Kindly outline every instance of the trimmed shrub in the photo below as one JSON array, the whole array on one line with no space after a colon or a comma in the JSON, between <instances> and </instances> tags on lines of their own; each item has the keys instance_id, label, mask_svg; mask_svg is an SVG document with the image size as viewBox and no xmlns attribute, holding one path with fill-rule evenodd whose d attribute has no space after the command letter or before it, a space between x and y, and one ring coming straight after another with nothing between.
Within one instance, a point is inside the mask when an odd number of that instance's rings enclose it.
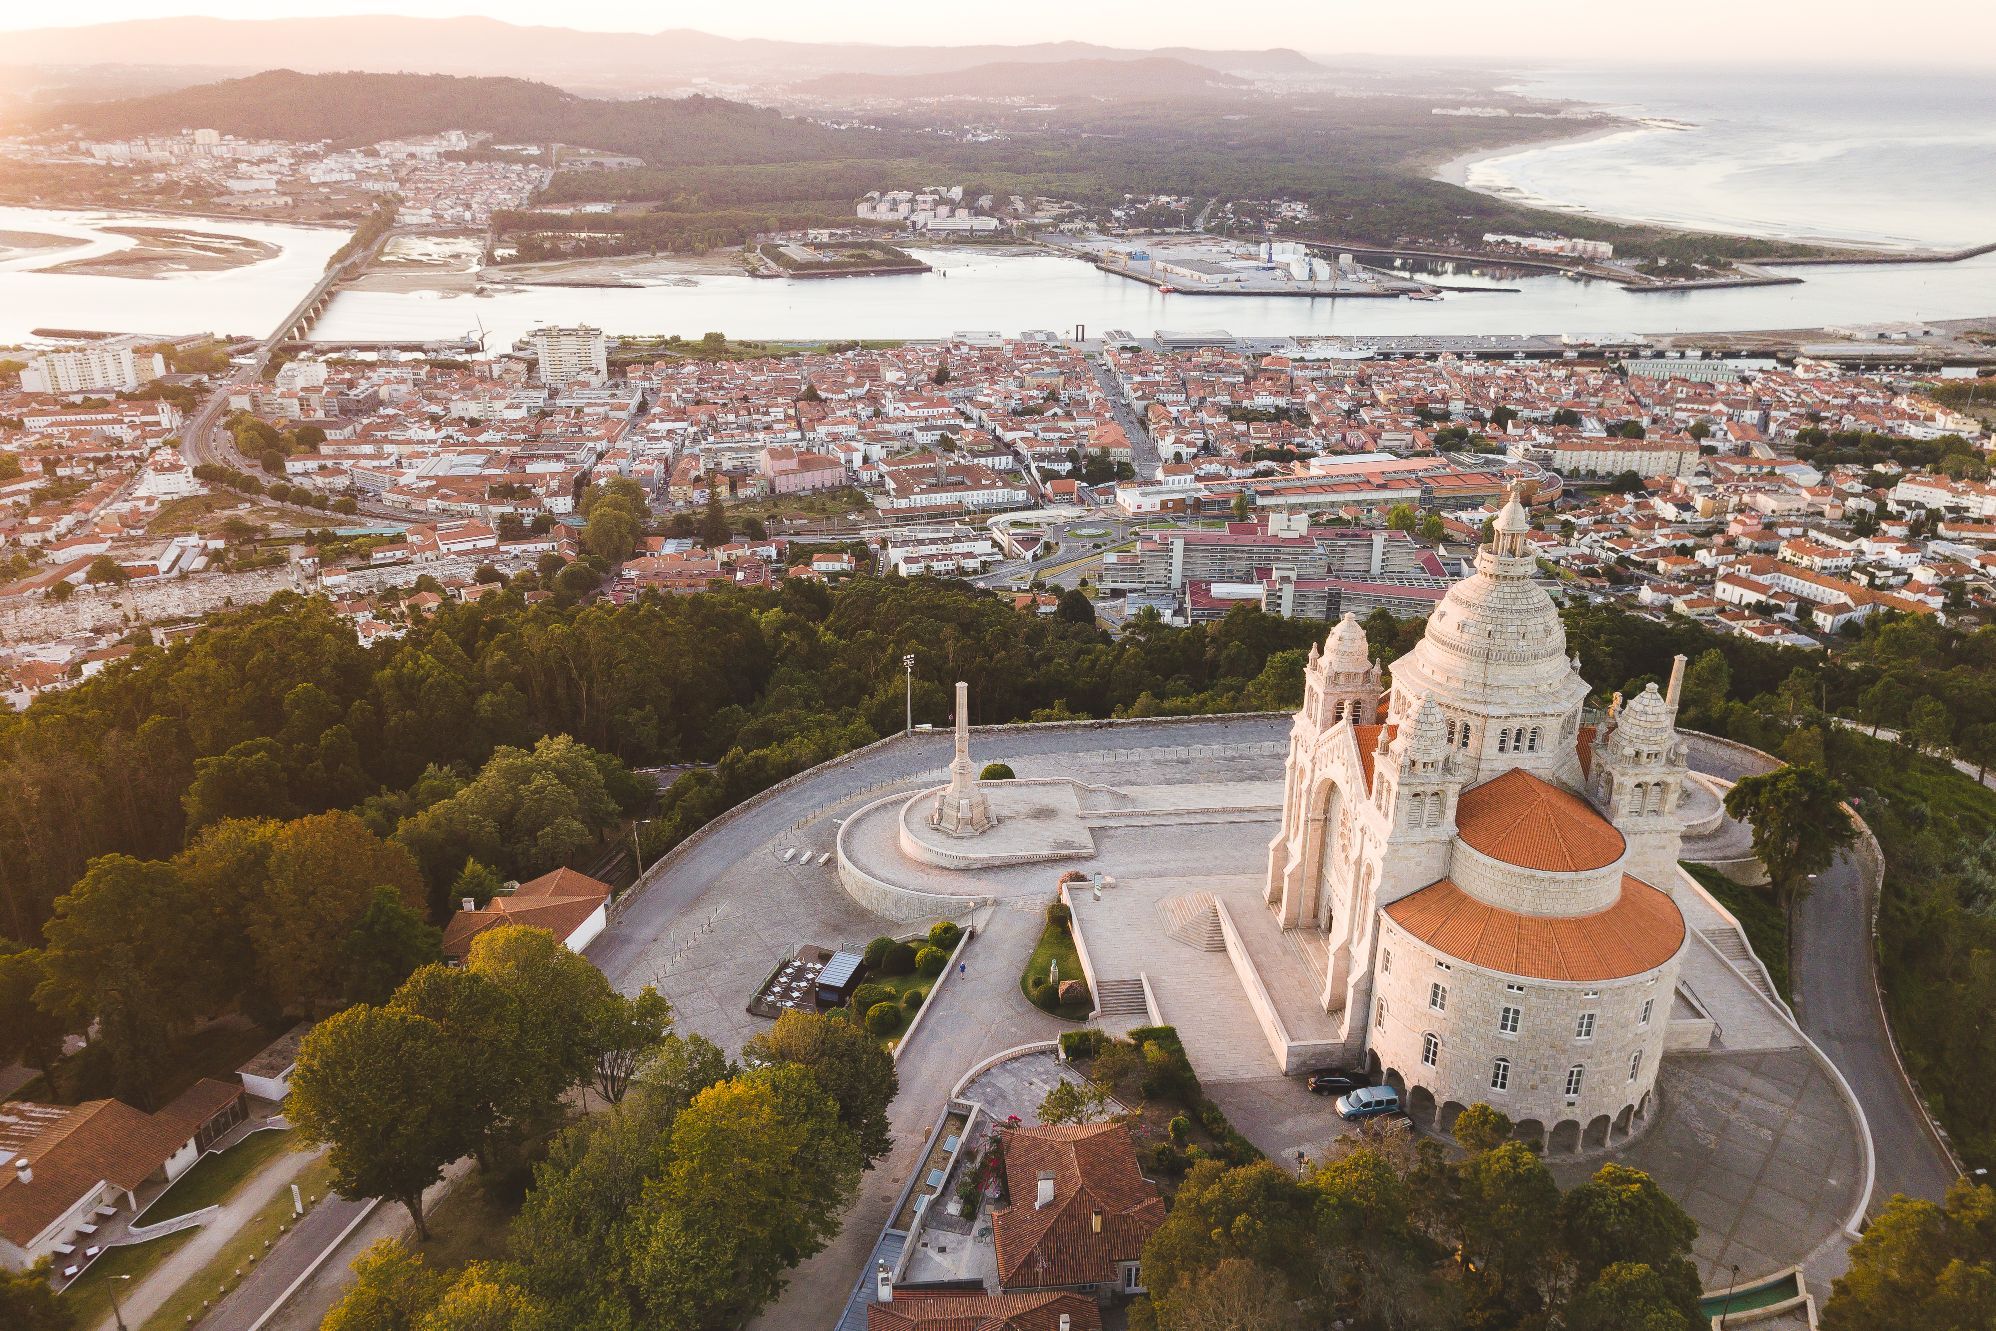
<instances>
[{"instance_id":1,"label":"trimmed shrub","mask_svg":"<svg viewBox=\"0 0 1996 1331\"><path fill-rule=\"evenodd\" d=\"M890 1034L900 1025L900 1010L897 1004L890 1001L876 1004L867 1010L865 1018L865 1026L868 1031L879 1036Z\"/></svg>"},{"instance_id":2,"label":"trimmed shrub","mask_svg":"<svg viewBox=\"0 0 1996 1331\"><path fill-rule=\"evenodd\" d=\"M1050 925L1066 926L1070 924L1071 918L1071 909L1064 903L1056 901L1047 907L1045 913L1046 923Z\"/></svg>"},{"instance_id":3,"label":"trimmed shrub","mask_svg":"<svg viewBox=\"0 0 1996 1331\"><path fill-rule=\"evenodd\" d=\"M901 1000L901 1005L911 1013L920 1008L926 997L928 991L920 988L910 988L903 993Z\"/></svg>"},{"instance_id":4,"label":"trimmed shrub","mask_svg":"<svg viewBox=\"0 0 1996 1331\"><path fill-rule=\"evenodd\" d=\"M917 952L915 946L908 942L897 942L886 952L880 967L881 973L888 975L906 975L914 972L917 961Z\"/></svg>"},{"instance_id":5,"label":"trimmed shrub","mask_svg":"<svg viewBox=\"0 0 1996 1331\"><path fill-rule=\"evenodd\" d=\"M863 965L870 971L878 972L884 964L887 956L897 944L891 937L881 936L874 939L868 944L863 953Z\"/></svg>"},{"instance_id":6,"label":"trimmed shrub","mask_svg":"<svg viewBox=\"0 0 1996 1331\"><path fill-rule=\"evenodd\" d=\"M979 781L1003 781L1015 779L1015 773L1009 765L1001 762L994 762L984 765L979 775Z\"/></svg>"},{"instance_id":7,"label":"trimmed shrub","mask_svg":"<svg viewBox=\"0 0 1996 1331\"><path fill-rule=\"evenodd\" d=\"M1168 1124L1168 1131L1172 1142L1182 1146L1188 1139L1192 1125L1191 1120L1182 1114L1173 1117Z\"/></svg>"},{"instance_id":8,"label":"trimmed shrub","mask_svg":"<svg viewBox=\"0 0 1996 1331\"><path fill-rule=\"evenodd\" d=\"M933 946L925 946L917 954L915 960L915 968L921 975L932 978L938 976L947 967L949 960L949 953L941 948Z\"/></svg>"},{"instance_id":9,"label":"trimmed shrub","mask_svg":"<svg viewBox=\"0 0 1996 1331\"><path fill-rule=\"evenodd\" d=\"M1087 1028L1080 1030L1063 1032L1060 1037L1061 1054L1070 1061L1085 1058L1093 1058L1110 1042L1105 1032L1094 1028Z\"/></svg>"},{"instance_id":10,"label":"trimmed shrub","mask_svg":"<svg viewBox=\"0 0 1996 1331\"><path fill-rule=\"evenodd\" d=\"M953 922L943 921L932 927L927 935L930 944L947 952L953 951L961 939L963 930Z\"/></svg>"},{"instance_id":11,"label":"trimmed shrub","mask_svg":"<svg viewBox=\"0 0 1996 1331\"><path fill-rule=\"evenodd\" d=\"M879 1003L897 1001L894 991L882 984L869 982L858 985L850 1001L852 1006L861 1013L866 1013Z\"/></svg>"}]
</instances>

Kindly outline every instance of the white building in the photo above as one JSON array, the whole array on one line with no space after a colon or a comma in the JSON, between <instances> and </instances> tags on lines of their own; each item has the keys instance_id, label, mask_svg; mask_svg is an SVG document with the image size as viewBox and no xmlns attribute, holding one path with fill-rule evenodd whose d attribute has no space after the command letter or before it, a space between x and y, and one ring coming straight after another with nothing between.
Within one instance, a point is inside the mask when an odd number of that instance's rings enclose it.
<instances>
[{"instance_id":1,"label":"white building","mask_svg":"<svg viewBox=\"0 0 1996 1331\"><path fill-rule=\"evenodd\" d=\"M136 338L122 337L37 355L19 375L23 391L62 394L93 392L127 392L163 375L167 369L160 353L140 353Z\"/></svg>"},{"instance_id":2,"label":"white building","mask_svg":"<svg viewBox=\"0 0 1996 1331\"><path fill-rule=\"evenodd\" d=\"M1566 655L1565 634L1553 602L1535 583L1528 517L1515 496L1505 507L1471 577L1453 587L1431 616L1422 642L1392 666L1388 696L1357 621L1347 616L1307 665L1305 700L1292 729L1281 828L1269 847L1266 900L1283 928L1318 931L1327 957L1320 1003L1338 1029L1344 1055L1377 1071L1417 1117L1446 1130L1462 1107L1483 1100L1509 1115L1523 1136L1566 1150L1624 1139L1647 1121L1688 928L1668 886L1675 882L1686 752L1673 727L1682 657L1667 697L1651 688L1598 729L1581 725L1588 687Z\"/></svg>"},{"instance_id":3,"label":"white building","mask_svg":"<svg viewBox=\"0 0 1996 1331\"><path fill-rule=\"evenodd\" d=\"M608 378L605 334L600 329L583 325L574 327L548 327L535 330L532 336L542 382L550 386L568 386L580 380L594 386L601 386Z\"/></svg>"}]
</instances>

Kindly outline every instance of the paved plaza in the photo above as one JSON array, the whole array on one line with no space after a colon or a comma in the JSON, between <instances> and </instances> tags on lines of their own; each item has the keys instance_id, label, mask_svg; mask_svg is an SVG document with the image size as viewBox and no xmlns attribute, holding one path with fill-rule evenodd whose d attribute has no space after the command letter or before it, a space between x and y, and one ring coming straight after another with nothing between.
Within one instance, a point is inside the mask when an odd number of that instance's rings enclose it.
<instances>
[{"instance_id":1,"label":"paved plaza","mask_svg":"<svg viewBox=\"0 0 1996 1331\"><path fill-rule=\"evenodd\" d=\"M1054 862L955 871L900 855L892 816L848 836L913 889L992 899L968 918L977 931L898 1062L901 1090L890 1111L896 1147L869 1175L834 1244L793 1273L787 1294L754 1324L770 1328L820 1325L823 1309L842 1306L953 1087L981 1059L1073 1028L1027 1004L1017 982L1062 872L1108 873L1117 883L1101 895L1075 891L1077 920L1099 977L1148 979L1164 1020L1176 1026L1209 1093L1250 1141L1284 1164L1323 1153L1344 1131L1328 1097L1310 1096L1299 1077L1282 1077L1226 951L1213 948L1183 899L1211 893L1284 982L1270 988L1305 992L1320 981L1322 961L1272 922L1260 894L1280 779L1286 718L1230 722L1220 743L1211 724L1161 722L1149 728L1008 730L974 740L977 761L1006 761L1024 778L1074 782L1076 816L1087 822L1093 854ZM1779 1009L1699 934L1682 973L1718 1029L1712 1053L1666 1059L1652 1129L1612 1156L1595 1153L1555 1164L1568 1181L1618 1157L1653 1172L1701 1225L1697 1256L1708 1284L1736 1263L1749 1275L1816 1258L1815 1275L1861 1185L1861 1137L1833 1084ZM651 982L675 1004L681 1030L703 1034L731 1052L767 1024L744 1009L771 967L804 942L834 947L908 929L863 909L841 884L834 853L841 821L880 802L897 814L908 797L942 784L938 744L912 739L815 772L728 820L661 866L647 892L629 904L590 952L624 990ZM1055 1078L1074 1075L1045 1054L999 1065L965 1089L1000 1119L1014 1112L1029 1121ZM1282 1001L1284 1021L1329 1023L1329 1013L1298 1010L1293 994ZM1723 932L1720 916L1688 904L1693 927Z\"/></svg>"}]
</instances>

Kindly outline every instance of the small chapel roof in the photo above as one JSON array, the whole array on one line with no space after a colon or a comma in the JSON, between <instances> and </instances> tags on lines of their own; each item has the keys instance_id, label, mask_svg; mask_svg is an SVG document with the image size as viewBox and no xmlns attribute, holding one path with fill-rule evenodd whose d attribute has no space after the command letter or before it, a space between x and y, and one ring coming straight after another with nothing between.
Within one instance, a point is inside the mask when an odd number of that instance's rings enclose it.
<instances>
[{"instance_id":1,"label":"small chapel roof","mask_svg":"<svg viewBox=\"0 0 1996 1331\"><path fill-rule=\"evenodd\" d=\"M1470 895L1446 877L1385 907L1387 915L1415 939L1459 961L1501 973L1549 981L1582 982L1629 978L1662 967L1681 948L1686 932L1682 913L1666 892L1625 874L1617 901L1602 911L1576 916L1533 915L1499 908Z\"/></svg>"}]
</instances>

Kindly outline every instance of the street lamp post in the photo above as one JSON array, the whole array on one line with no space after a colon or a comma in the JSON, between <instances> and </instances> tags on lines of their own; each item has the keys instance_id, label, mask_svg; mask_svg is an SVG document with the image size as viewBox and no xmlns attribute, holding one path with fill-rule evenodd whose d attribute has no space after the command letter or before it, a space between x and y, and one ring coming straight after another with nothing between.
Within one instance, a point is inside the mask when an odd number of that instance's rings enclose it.
<instances>
[{"instance_id":1,"label":"street lamp post","mask_svg":"<svg viewBox=\"0 0 1996 1331\"><path fill-rule=\"evenodd\" d=\"M114 1311L114 1321L118 1331L129 1331L122 1319L122 1313L116 1296L116 1281L129 1281L132 1277L127 1274L122 1274L113 1277L107 1285Z\"/></svg>"},{"instance_id":2,"label":"street lamp post","mask_svg":"<svg viewBox=\"0 0 1996 1331\"><path fill-rule=\"evenodd\" d=\"M1724 1331L1728 1324L1729 1314L1738 1288L1740 1267L1735 1263L1731 1268L1731 1284L1728 1289L1719 1324L1719 1331Z\"/></svg>"},{"instance_id":3,"label":"street lamp post","mask_svg":"<svg viewBox=\"0 0 1996 1331\"><path fill-rule=\"evenodd\" d=\"M904 732L912 732L912 674L915 662L914 654L903 655L902 662L904 667L906 706Z\"/></svg>"}]
</instances>

